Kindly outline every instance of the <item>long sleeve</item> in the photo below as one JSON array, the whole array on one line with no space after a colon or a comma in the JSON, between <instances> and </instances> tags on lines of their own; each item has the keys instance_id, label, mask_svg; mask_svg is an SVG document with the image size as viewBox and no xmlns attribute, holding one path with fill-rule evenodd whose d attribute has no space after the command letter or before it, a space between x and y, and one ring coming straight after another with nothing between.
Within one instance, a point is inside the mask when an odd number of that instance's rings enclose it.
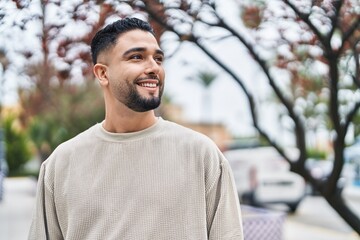
<instances>
[{"instance_id":1,"label":"long sleeve","mask_svg":"<svg viewBox=\"0 0 360 240\"><path fill-rule=\"evenodd\" d=\"M42 164L39 175L36 200L35 212L34 212L28 238L30 240L58 240L63 239L58 222L54 203L53 192L46 183L46 165Z\"/></svg>"},{"instance_id":2,"label":"long sleeve","mask_svg":"<svg viewBox=\"0 0 360 240\"><path fill-rule=\"evenodd\" d=\"M230 169L225 158L209 138L191 130L170 122L159 120L157 124L140 132L121 134L108 133L98 124L57 147L49 158L42 165L39 178L36 205L36 209L30 231L29 240L76 240L91 239L95 240L112 239L183 240L187 239L218 240L243 240L239 203Z\"/></svg>"},{"instance_id":3,"label":"long sleeve","mask_svg":"<svg viewBox=\"0 0 360 240\"><path fill-rule=\"evenodd\" d=\"M219 239L226 240L243 240L243 233L239 200L237 195L233 177L228 163L226 160L222 160L218 172L217 176L212 186L206 194L207 208L208 237L211 240Z\"/></svg>"}]
</instances>

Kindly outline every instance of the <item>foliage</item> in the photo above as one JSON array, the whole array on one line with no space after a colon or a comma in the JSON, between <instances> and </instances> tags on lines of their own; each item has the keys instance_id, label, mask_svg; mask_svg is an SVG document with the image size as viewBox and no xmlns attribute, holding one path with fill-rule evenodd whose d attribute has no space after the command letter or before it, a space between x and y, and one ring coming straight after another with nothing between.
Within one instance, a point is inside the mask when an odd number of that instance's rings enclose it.
<instances>
[{"instance_id":1,"label":"foliage","mask_svg":"<svg viewBox=\"0 0 360 240\"><path fill-rule=\"evenodd\" d=\"M308 159L309 158L321 160L326 160L327 154L325 151L323 151L316 149L308 149L307 152Z\"/></svg>"},{"instance_id":2,"label":"foliage","mask_svg":"<svg viewBox=\"0 0 360 240\"><path fill-rule=\"evenodd\" d=\"M11 175L15 172L21 170L24 166L30 159L32 155L29 143L29 139L25 130L21 128L18 122L16 116L10 115L3 118L3 128L5 132L5 139L6 159L9 169L9 175Z\"/></svg>"},{"instance_id":3,"label":"foliage","mask_svg":"<svg viewBox=\"0 0 360 240\"><path fill-rule=\"evenodd\" d=\"M212 83L216 80L217 76L217 74L211 71L207 70L199 70L195 75L194 77L190 77L188 78L189 80L194 81L200 84L201 85L205 88L209 88Z\"/></svg>"},{"instance_id":4,"label":"foliage","mask_svg":"<svg viewBox=\"0 0 360 240\"><path fill-rule=\"evenodd\" d=\"M104 109L101 96L96 93L93 85L92 62L89 48L90 42L95 33L110 19L115 20L137 12L130 9L127 3L120 1L91 1L16 1L0 2L0 29L2 33L0 41L6 48L9 57L7 66L15 71L18 79L22 79L20 93L20 100L24 110L20 118L23 125L29 129L43 161L58 144L82 131L104 117ZM29 40L15 47L10 43L20 41L22 37ZM157 32L161 37L161 28L154 23Z\"/></svg>"},{"instance_id":5,"label":"foliage","mask_svg":"<svg viewBox=\"0 0 360 240\"><path fill-rule=\"evenodd\" d=\"M73 137L96 123L101 121L104 117L104 106L99 87L97 86L95 82L87 82L89 83L78 86L68 86L61 89L58 88L50 89L50 92L57 101L53 103L51 110L45 112L37 115L32 118L29 124L29 133L38 150L42 160L46 159L53 150L61 143ZM26 106L34 95L22 95L23 106Z\"/></svg>"}]
</instances>

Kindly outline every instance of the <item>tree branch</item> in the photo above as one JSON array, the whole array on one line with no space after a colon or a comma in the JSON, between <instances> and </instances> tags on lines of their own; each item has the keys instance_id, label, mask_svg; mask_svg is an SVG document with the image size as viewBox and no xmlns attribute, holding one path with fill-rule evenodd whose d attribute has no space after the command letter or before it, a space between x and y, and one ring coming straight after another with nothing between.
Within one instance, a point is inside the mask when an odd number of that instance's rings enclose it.
<instances>
[{"instance_id":1,"label":"tree branch","mask_svg":"<svg viewBox=\"0 0 360 240\"><path fill-rule=\"evenodd\" d=\"M328 35L328 41L330 41L333 36L334 33L338 25L339 21L340 10L343 4L343 1L335 0L337 1L333 1L334 11L334 15L331 17L330 18L332 23L332 27Z\"/></svg>"},{"instance_id":2,"label":"tree branch","mask_svg":"<svg viewBox=\"0 0 360 240\"><path fill-rule=\"evenodd\" d=\"M309 16L311 15L300 12L289 0L283 0L283 2L287 5L294 11L296 15L298 15L301 20L309 26L309 27L318 38L322 45L326 46L330 43L327 40L319 31L313 24L310 20Z\"/></svg>"},{"instance_id":3,"label":"tree branch","mask_svg":"<svg viewBox=\"0 0 360 240\"><path fill-rule=\"evenodd\" d=\"M193 42L208 56L235 80L240 86L246 96L247 97L252 118L254 127L256 128L260 135L264 137L279 153L284 159L290 163L292 162L290 158L286 155L284 151L275 141L271 139L269 135L263 130L259 124L258 116L256 110L257 108L254 97L246 87L241 79L230 69L223 63L203 45L200 42L195 36L194 38L190 40Z\"/></svg>"},{"instance_id":4,"label":"tree branch","mask_svg":"<svg viewBox=\"0 0 360 240\"><path fill-rule=\"evenodd\" d=\"M360 101L359 101L357 102L356 102L354 106L348 114L347 116L344 124L343 127L344 134L346 134L348 130L348 128L353 119L358 111L360 107Z\"/></svg>"},{"instance_id":5,"label":"tree branch","mask_svg":"<svg viewBox=\"0 0 360 240\"><path fill-rule=\"evenodd\" d=\"M345 44L354 33L355 31L359 29L360 25L360 16L358 16L356 20L346 32L344 32L342 39L342 44L340 48L339 47L339 52L341 52L345 46Z\"/></svg>"},{"instance_id":6,"label":"tree branch","mask_svg":"<svg viewBox=\"0 0 360 240\"><path fill-rule=\"evenodd\" d=\"M179 43L176 47L176 48L171 54L167 55L166 59L167 58L171 58L179 51L181 47L181 43Z\"/></svg>"},{"instance_id":7,"label":"tree branch","mask_svg":"<svg viewBox=\"0 0 360 240\"><path fill-rule=\"evenodd\" d=\"M246 40L232 28L224 22L222 18L216 13L214 13L219 21L217 26L227 30L243 44L249 51L252 56L262 69L267 77L270 85L274 91L280 102L284 105L288 112L290 117L293 119L295 125L295 129L297 140L296 138L297 145L300 151L300 155L298 160L296 163L297 167L300 168L305 164L306 156L305 131L304 127L301 122L299 117L294 111L293 107L293 103L288 99L284 95L276 84L275 81L271 75L265 61L260 58L259 54L256 53L254 47ZM278 153L282 154L281 152Z\"/></svg>"},{"instance_id":8,"label":"tree branch","mask_svg":"<svg viewBox=\"0 0 360 240\"><path fill-rule=\"evenodd\" d=\"M353 54L355 63L355 72L353 76L352 75L353 82L359 89L360 87L360 64L359 53L357 51L357 46L360 42L360 39L358 39L352 47Z\"/></svg>"},{"instance_id":9,"label":"tree branch","mask_svg":"<svg viewBox=\"0 0 360 240\"><path fill-rule=\"evenodd\" d=\"M241 79L230 69L213 54L202 44L199 39L192 34L188 35L183 35L176 31L173 27L165 23L164 24L164 20L160 19L154 11L148 6L143 6L147 9L143 9L149 14L149 16L165 28L170 31L174 32L180 39L192 42L196 44L205 54L226 72L238 83L246 96L248 100L250 110L253 121L253 125L257 130L279 153L286 160L291 164L294 162L288 157L280 146L273 140L270 137L260 126L256 110L257 109L254 97L248 90ZM283 104L288 108L289 114L292 118L295 123L297 135L295 136L300 136L297 140L299 148L301 149L301 153L305 153L305 132L300 120L293 110L291 102L284 97L281 93L280 89L276 86L274 80L270 75L265 63L255 52L252 46L239 35L232 29L228 26L217 16L221 23L218 25L214 25L217 27L222 27L226 29L234 35L236 35L244 45L248 48L255 58L259 63L262 68L266 73L273 87L277 93ZM305 161L306 157L302 154L296 164L299 166Z\"/></svg>"}]
</instances>

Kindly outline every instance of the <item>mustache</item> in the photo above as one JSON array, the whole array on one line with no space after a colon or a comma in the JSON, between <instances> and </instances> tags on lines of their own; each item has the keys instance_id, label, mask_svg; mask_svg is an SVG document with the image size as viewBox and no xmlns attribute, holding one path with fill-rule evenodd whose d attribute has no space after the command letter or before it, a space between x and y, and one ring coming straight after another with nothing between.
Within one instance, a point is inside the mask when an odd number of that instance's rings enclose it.
<instances>
[{"instance_id":1,"label":"mustache","mask_svg":"<svg viewBox=\"0 0 360 240\"><path fill-rule=\"evenodd\" d=\"M147 75L149 76L137 78L136 81L136 82L149 79L152 79L160 81L160 78L156 75Z\"/></svg>"}]
</instances>

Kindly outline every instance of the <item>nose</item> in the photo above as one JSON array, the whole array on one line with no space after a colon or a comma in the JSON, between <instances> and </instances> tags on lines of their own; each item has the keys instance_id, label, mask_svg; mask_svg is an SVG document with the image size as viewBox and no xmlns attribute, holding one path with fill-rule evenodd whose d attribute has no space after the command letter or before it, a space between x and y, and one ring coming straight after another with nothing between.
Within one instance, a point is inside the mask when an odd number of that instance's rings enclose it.
<instances>
[{"instance_id":1,"label":"nose","mask_svg":"<svg viewBox=\"0 0 360 240\"><path fill-rule=\"evenodd\" d=\"M149 59L146 64L147 64L145 69L145 73L148 74L158 74L160 70L161 67L159 63L156 62L153 58L149 58Z\"/></svg>"}]
</instances>

